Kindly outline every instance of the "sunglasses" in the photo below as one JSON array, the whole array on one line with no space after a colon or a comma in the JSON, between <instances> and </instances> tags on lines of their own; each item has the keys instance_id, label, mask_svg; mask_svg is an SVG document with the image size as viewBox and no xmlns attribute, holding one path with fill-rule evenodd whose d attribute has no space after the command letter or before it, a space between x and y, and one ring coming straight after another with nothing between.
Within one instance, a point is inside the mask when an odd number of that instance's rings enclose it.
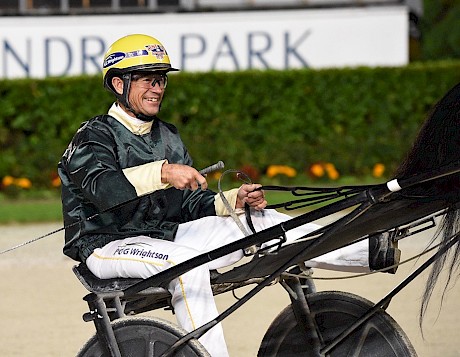
<instances>
[{"instance_id":1,"label":"sunglasses","mask_svg":"<svg viewBox=\"0 0 460 357\"><path fill-rule=\"evenodd\" d=\"M154 87L158 84L160 88L161 89L165 89L167 86L168 79L166 74L150 73L152 74L133 74L131 78L132 81L142 88L147 89L151 89L149 88Z\"/></svg>"}]
</instances>

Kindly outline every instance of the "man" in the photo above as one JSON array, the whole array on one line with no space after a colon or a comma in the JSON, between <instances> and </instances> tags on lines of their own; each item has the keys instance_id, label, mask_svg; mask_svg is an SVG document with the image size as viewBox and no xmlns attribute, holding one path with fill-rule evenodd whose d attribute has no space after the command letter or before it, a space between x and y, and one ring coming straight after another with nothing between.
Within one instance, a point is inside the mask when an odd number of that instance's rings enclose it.
<instances>
[{"instance_id":1,"label":"man","mask_svg":"<svg viewBox=\"0 0 460 357\"><path fill-rule=\"evenodd\" d=\"M146 278L202 253L240 239L243 235L231 217L221 197L207 189L207 180L192 165L192 160L176 128L157 117L167 84L167 72L178 70L172 67L166 50L158 40L150 36L134 34L115 41L105 54L103 66L103 86L115 95L116 101L105 115L97 116L82 124L59 163L58 169L62 184L63 211L66 228L64 253L75 260L84 262L95 275L102 279L118 277ZM191 270L168 285L178 323L189 332L214 318L218 315L210 284L209 270L234 264L243 257L243 252L238 251ZM263 193L256 184L245 185L224 193L226 201L237 211L242 209L246 203L254 210L253 222L258 230L280 223L290 217L271 210L264 210L267 204ZM199 340L213 357L228 356L221 325L216 325ZM349 266L348 248L325 256L316 262L309 262L315 266ZM368 245L360 243L350 251L354 256L352 265L368 270ZM313 223L288 232L288 239L294 239L318 228Z\"/></svg>"}]
</instances>

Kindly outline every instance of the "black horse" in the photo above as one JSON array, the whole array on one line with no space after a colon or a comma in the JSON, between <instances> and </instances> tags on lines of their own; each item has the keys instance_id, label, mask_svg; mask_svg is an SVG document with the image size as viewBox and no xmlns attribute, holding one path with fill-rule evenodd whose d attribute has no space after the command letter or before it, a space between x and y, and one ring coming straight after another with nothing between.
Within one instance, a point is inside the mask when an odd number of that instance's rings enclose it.
<instances>
[{"instance_id":1,"label":"black horse","mask_svg":"<svg viewBox=\"0 0 460 357\"><path fill-rule=\"evenodd\" d=\"M460 82L450 90L434 107L421 129L411 149L397 170L395 175L398 179L434 170L439 167L460 162ZM407 190L406 195L418 196L422 200L428 200L441 199L447 202L447 211L443 218L438 231L433 240L440 237L442 242L439 249L454 237L459 235L460 229L460 174L455 174L437 180L435 184L429 182L421 184ZM420 323L421 323L437 280L444 266L448 265L448 278L444 292L457 277L452 275L460 269L460 246L458 238L456 243L447 254L439 254L438 258L433 265L427 283L422 302L420 314Z\"/></svg>"}]
</instances>

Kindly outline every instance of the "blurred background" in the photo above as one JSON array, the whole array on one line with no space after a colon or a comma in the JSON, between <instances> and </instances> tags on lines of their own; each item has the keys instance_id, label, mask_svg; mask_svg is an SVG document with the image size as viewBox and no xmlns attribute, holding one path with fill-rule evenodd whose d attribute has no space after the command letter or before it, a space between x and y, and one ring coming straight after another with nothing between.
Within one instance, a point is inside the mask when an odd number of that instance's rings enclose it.
<instances>
[{"instance_id":1,"label":"blurred background","mask_svg":"<svg viewBox=\"0 0 460 357\"><path fill-rule=\"evenodd\" d=\"M0 171L0 216L5 221L15 220L12 208L21 200L18 209L21 215L31 199L47 206L37 211L34 201L31 209L51 219L60 219L59 188L56 166L67 145L82 122L107 111L114 98L102 88L101 71L103 53L114 40L129 33L146 33L157 38L165 45L173 65L182 71L172 74L159 118L177 125L198 169L223 159L227 168L243 170L256 182L292 185L336 185L387 180L404 156L424 119L436 101L460 79L460 0L79 0L2 0L0 4ZM211 176L211 187L220 176ZM27 219L41 219L30 212Z\"/></svg>"},{"instance_id":2,"label":"blurred background","mask_svg":"<svg viewBox=\"0 0 460 357\"><path fill-rule=\"evenodd\" d=\"M458 58L460 50L454 48L455 40L459 35L455 31L455 21L458 17L460 2L453 0L328 0L3 0L0 5L0 16L35 16L68 15L121 14L199 12L269 10L308 9L347 7L380 6L382 5L403 4L408 7L409 36L412 45L411 59L425 59ZM423 53L420 47L423 34ZM446 37L447 32L451 35Z\"/></svg>"},{"instance_id":3,"label":"blurred background","mask_svg":"<svg viewBox=\"0 0 460 357\"><path fill-rule=\"evenodd\" d=\"M242 169L252 180L267 184L332 186L381 182L391 178L394 170L405 155L425 118L439 99L460 80L460 0L44 0L0 0L0 251L55 231L61 233L5 254L0 261L3 312L1 322L0 355L5 356L73 356L94 332L94 325L82 323L81 317L88 309L82 298L87 292L70 271L75 262L62 255L63 238L59 180L56 170L59 159L82 122L107 111L114 98L102 88L101 70L103 54L114 39L130 33L145 33L158 38L165 46L174 66L182 70L171 75L159 118L177 125L198 169L223 159L227 169ZM458 284L443 301L443 291L436 292L422 337L417 318L421 294L425 280L420 279L399 295L389 311L407 333L421 357L460 355L458 332ZM244 311L224 321L232 356L254 356L264 332L279 310L288 303L286 292L276 293L277 285L262 292ZM396 285L416 263L403 266L396 275L385 274L371 275L369 280L319 280L317 288L350 291L376 301ZM402 241L403 259L418 253L425 247L428 238ZM221 172L209 177L211 187L216 188ZM219 307L228 306L225 296L218 296ZM223 184L235 186L234 178L226 176ZM282 201L287 197L270 196L269 202Z\"/></svg>"}]
</instances>

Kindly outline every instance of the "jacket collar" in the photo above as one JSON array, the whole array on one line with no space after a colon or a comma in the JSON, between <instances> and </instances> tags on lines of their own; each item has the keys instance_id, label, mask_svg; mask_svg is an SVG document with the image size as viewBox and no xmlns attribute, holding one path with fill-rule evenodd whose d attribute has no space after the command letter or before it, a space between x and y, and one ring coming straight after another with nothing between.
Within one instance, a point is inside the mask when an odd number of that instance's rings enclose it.
<instances>
[{"instance_id":1,"label":"jacket collar","mask_svg":"<svg viewBox=\"0 0 460 357\"><path fill-rule=\"evenodd\" d=\"M108 112L109 115L113 117L126 127L129 130L136 135L141 135L148 134L151 130L153 122L146 122L136 118L132 117L118 106L116 102L112 104L112 105Z\"/></svg>"}]
</instances>

